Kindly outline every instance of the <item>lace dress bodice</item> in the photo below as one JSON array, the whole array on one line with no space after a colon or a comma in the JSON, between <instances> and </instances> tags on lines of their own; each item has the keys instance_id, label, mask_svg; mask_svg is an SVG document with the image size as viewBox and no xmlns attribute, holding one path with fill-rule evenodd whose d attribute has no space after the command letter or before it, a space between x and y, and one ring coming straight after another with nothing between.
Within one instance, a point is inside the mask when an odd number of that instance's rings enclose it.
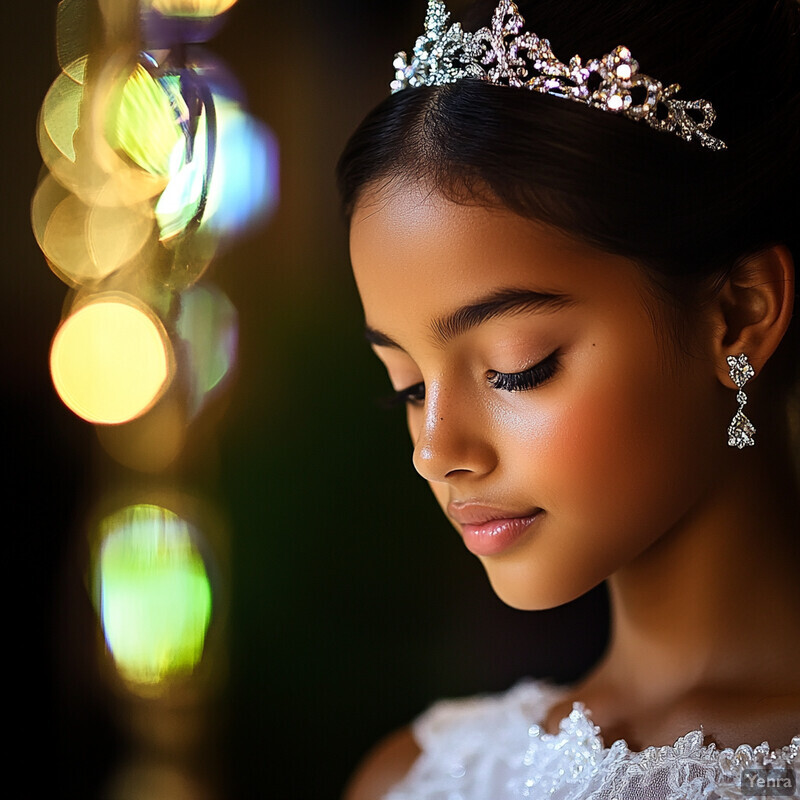
<instances>
[{"instance_id":1,"label":"lace dress bodice","mask_svg":"<svg viewBox=\"0 0 800 800\"><path fill-rule=\"evenodd\" d=\"M549 734L541 726L548 710L568 689L543 680L524 679L505 692L437 701L412 723L412 730L422 752L405 778L386 795L384 800L503 800L507 798L550 798L557 800L732 800L752 797L758 790L742 784L744 770L772 768L759 776L786 776L789 769L800 779L800 733L784 746L771 750L768 743L719 749L714 743L703 745L703 730L689 731L670 746L649 747L640 752L631 751L623 738L605 747L599 727L595 725L583 703L574 702L572 711L560 721L559 733ZM800 798L800 787L793 793L781 795Z\"/></svg>"}]
</instances>

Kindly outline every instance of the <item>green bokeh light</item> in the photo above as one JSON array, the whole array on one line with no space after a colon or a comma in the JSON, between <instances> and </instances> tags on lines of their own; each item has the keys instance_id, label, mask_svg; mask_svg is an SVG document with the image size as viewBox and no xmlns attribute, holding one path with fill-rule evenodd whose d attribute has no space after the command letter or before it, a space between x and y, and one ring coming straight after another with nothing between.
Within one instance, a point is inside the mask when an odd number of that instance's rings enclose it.
<instances>
[{"instance_id":1,"label":"green bokeh light","mask_svg":"<svg viewBox=\"0 0 800 800\"><path fill-rule=\"evenodd\" d=\"M180 80L175 76L168 76L161 79L153 78L142 65L138 64L126 82L122 92L116 115L112 118L108 133L112 145L124 151L133 162L154 175L164 176L169 173L171 155L176 146L184 146L184 139L179 120L188 117L188 110L180 90Z\"/></svg>"},{"instance_id":2,"label":"green bokeh light","mask_svg":"<svg viewBox=\"0 0 800 800\"><path fill-rule=\"evenodd\" d=\"M204 561L195 546L189 525L170 510L154 505L138 505L125 508L104 520L101 525L101 542L95 570L100 617L107 645L123 678L135 684L157 684L168 678L190 674L200 661L211 614L212 592Z\"/></svg>"},{"instance_id":3,"label":"green bokeh light","mask_svg":"<svg viewBox=\"0 0 800 800\"><path fill-rule=\"evenodd\" d=\"M238 328L236 310L230 300L217 287L196 285L181 294L181 308L176 324L177 335L187 344L190 364L191 384L189 400L189 411L193 415L199 411L215 388L221 384L231 371L236 357Z\"/></svg>"}]
</instances>

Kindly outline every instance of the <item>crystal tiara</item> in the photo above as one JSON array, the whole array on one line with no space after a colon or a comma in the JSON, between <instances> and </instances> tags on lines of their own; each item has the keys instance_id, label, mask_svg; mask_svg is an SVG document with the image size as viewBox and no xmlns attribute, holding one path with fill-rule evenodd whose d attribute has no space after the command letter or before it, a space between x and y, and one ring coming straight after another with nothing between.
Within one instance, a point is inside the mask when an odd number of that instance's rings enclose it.
<instances>
[{"instance_id":1,"label":"crystal tiara","mask_svg":"<svg viewBox=\"0 0 800 800\"><path fill-rule=\"evenodd\" d=\"M405 52L397 52L393 65L397 74L391 84L392 93L411 87L442 85L468 78L477 78L494 84L526 89L580 102L636 120L643 120L653 128L673 133L688 141L694 139L712 150L725 150L728 145L706 132L715 120L716 114L711 103L705 100L677 100L673 98L680 88L678 83L663 87L660 81L639 72L639 65L627 47L618 46L610 53L584 64L577 54L565 65L552 52L549 41L529 32L522 32L524 21L513 0L500 0L490 26L471 33L462 30L460 23L446 27L450 15L442 0L429 0L425 23L425 33L417 39L410 62ZM634 91L640 95L635 103L633 95ZM699 120L688 112L698 112Z\"/></svg>"}]
</instances>

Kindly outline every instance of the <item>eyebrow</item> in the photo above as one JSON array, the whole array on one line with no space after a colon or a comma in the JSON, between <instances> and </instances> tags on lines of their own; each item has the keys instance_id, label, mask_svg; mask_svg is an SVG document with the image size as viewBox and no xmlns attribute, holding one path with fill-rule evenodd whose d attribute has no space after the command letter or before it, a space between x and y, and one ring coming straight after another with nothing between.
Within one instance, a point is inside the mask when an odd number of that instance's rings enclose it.
<instances>
[{"instance_id":1,"label":"eyebrow","mask_svg":"<svg viewBox=\"0 0 800 800\"><path fill-rule=\"evenodd\" d=\"M566 294L543 292L514 288L502 288L457 309L448 315L433 320L430 325L435 343L442 346L452 339L487 321L518 313L533 311L540 312L554 311L575 304L575 299ZM388 347L405 351L403 347L387 334L365 324L365 337L371 343L378 346Z\"/></svg>"}]
</instances>

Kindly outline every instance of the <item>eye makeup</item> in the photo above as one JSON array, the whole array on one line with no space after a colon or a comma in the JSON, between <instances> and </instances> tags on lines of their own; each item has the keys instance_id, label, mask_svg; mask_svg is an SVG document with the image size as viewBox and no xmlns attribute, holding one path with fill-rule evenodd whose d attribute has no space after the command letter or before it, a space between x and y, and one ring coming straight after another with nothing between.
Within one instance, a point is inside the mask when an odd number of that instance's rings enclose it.
<instances>
[{"instance_id":1,"label":"eye makeup","mask_svg":"<svg viewBox=\"0 0 800 800\"><path fill-rule=\"evenodd\" d=\"M559 353L557 349L541 361L527 369L516 373L503 373L491 369L487 374L487 378L491 386L497 389L510 392L525 391L536 388L552 378L560 368ZM423 381L397 391L390 395L379 400L381 407L389 409L404 405L420 406L424 404L425 394L425 389Z\"/></svg>"}]
</instances>

